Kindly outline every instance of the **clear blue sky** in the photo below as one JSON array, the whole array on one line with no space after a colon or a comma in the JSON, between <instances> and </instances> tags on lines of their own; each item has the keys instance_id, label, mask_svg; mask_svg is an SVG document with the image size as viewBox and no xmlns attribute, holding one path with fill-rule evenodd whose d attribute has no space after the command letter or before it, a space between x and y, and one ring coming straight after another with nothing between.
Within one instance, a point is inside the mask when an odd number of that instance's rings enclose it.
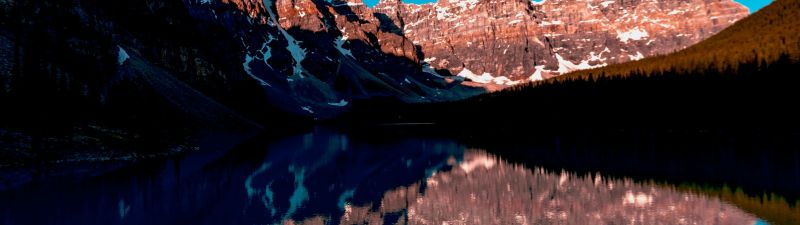
<instances>
[{"instance_id":1,"label":"clear blue sky","mask_svg":"<svg viewBox=\"0 0 800 225\"><path fill-rule=\"evenodd\" d=\"M763 7L769 4L772 0L735 0L743 4L749 8L750 8L751 12L754 12ZM413 3L422 4L430 2L434 2L436 0L404 0L404 2L409 3ZM378 3L379 0L364 0L364 1L368 6L372 6Z\"/></svg>"},{"instance_id":2,"label":"clear blue sky","mask_svg":"<svg viewBox=\"0 0 800 225\"><path fill-rule=\"evenodd\" d=\"M771 0L735 0L743 4L749 8L750 8L751 13L756 11L767 5L773 1Z\"/></svg>"}]
</instances>

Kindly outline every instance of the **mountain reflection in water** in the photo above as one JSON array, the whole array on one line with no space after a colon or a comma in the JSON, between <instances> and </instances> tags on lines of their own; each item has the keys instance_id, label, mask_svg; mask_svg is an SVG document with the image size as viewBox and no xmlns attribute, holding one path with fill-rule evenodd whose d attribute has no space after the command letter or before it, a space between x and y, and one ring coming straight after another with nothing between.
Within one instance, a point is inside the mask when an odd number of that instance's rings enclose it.
<instances>
[{"instance_id":1,"label":"mountain reflection in water","mask_svg":"<svg viewBox=\"0 0 800 225\"><path fill-rule=\"evenodd\" d=\"M347 205L339 224L380 224L387 213L403 212L403 216L393 224L755 224L757 219L737 208L717 199L680 192L675 189L635 183L629 180L611 180L596 176L577 176L566 172L552 173L540 168L530 169L520 165L512 165L490 154L477 150L466 150L463 161L455 164L451 170L436 173L422 182L388 191L379 203L362 206Z\"/></svg>"},{"instance_id":2,"label":"mountain reflection in water","mask_svg":"<svg viewBox=\"0 0 800 225\"><path fill-rule=\"evenodd\" d=\"M567 172L554 172L529 165L512 164L486 151L471 149L454 140L444 139L397 137L371 138L347 135L325 129L317 129L309 134L287 137L274 141L255 141L216 155L200 152L177 159L140 164L108 175L66 183L55 182L38 184L15 190L0 191L0 224L285 224L592 224L764 224L758 218L717 198L700 194L684 192L670 186L606 178L597 174L581 176Z\"/></svg>"},{"instance_id":3,"label":"mountain reflection in water","mask_svg":"<svg viewBox=\"0 0 800 225\"><path fill-rule=\"evenodd\" d=\"M328 136L319 131L279 143L285 147L273 148L264 164L247 178L245 184L250 201L262 204L249 206L247 212L257 214L267 212L270 221L288 224L755 224L758 219L718 199L680 192L672 188L640 184L627 180L610 180L598 175L581 177L566 172L550 173L540 168L530 169L520 165L512 165L484 151L468 149L456 143L445 140L402 140L374 145L357 142L351 143L345 135ZM283 190L283 195L276 195L274 190Z\"/></svg>"}]
</instances>

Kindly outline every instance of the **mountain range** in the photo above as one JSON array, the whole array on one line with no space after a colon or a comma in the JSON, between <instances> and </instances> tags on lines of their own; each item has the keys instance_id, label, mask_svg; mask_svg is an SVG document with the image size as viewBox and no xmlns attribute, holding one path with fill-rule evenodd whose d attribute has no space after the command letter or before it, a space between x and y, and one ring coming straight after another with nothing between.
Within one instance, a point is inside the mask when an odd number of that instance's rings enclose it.
<instances>
[{"instance_id":1,"label":"mountain range","mask_svg":"<svg viewBox=\"0 0 800 225\"><path fill-rule=\"evenodd\" d=\"M421 47L425 57L424 61L436 69L459 75L480 83L514 84L530 80L540 80L580 69L588 69L670 53L684 48L708 37L749 14L746 8L732 1L660 1L656 0L624 1L591 0L585 1L563 0L548 0L534 3L524 0L503 1L475 0L464 1L450 0L425 5L405 4L397 0L385 0L378 4L374 11L388 15L394 25L402 28L396 32L403 34Z\"/></svg>"},{"instance_id":2,"label":"mountain range","mask_svg":"<svg viewBox=\"0 0 800 225\"><path fill-rule=\"evenodd\" d=\"M302 0L245 0L123 1L112 4L89 0L65 2L40 1L36 2L4 1L3 53L8 55L3 70L6 93L23 87L21 74L35 74L55 82L59 89L80 92L80 97L103 102L121 76L115 75L128 66L126 59L140 60L148 67L158 68L167 76L186 84L187 93L200 94L251 119L265 113L252 108L274 108L278 111L318 119L331 118L346 110L352 100L389 96L408 102L435 102L461 99L527 81L544 79L575 70L593 68L672 52L686 47L710 36L747 15L747 9L731 0L693 1L579 1L553 0L536 3L528 1L451 0L425 5L406 4L400 1L383 1L373 8L368 8L359 0L340 1Z\"/></svg>"},{"instance_id":3,"label":"mountain range","mask_svg":"<svg viewBox=\"0 0 800 225\"><path fill-rule=\"evenodd\" d=\"M800 39L798 31L800 14L800 2L793 0L778 1L739 21L715 35L688 48L666 55L654 56L640 60L573 72L546 80L518 85L463 101L425 105L403 104L389 105L385 99L369 102L354 110L347 120L369 124L368 120L397 123L423 121L462 127L476 134L486 135L497 132L508 135L526 127L597 126L627 127L634 126L680 127L777 126L790 126L800 124L796 114L800 113L791 104L798 94L794 91L799 78L795 73L800 57Z\"/></svg>"},{"instance_id":4,"label":"mountain range","mask_svg":"<svg viewBox=\"0 0 800 225\"><path fill-rule=\"evenodd\" d=\"M727 27L747 16L747 9L731 0L696 0L674 1L640 0L627 1L565 0L530 1L448 0L420 5L384 0L371 9L358 0L182 0L135 0L19 1L1 0L0 5L0 101L4 107L0 115L1 129L21 131L0 134L1 139L17 140L2 149L29 149L12 152L13 158L33 148L27 141L36 135L55 142L49 147L80 140L76 149L90 149L108 145L99 140L111 139L131 147L126 141L203 139L196 135L210 131L234 133L307 124L311 121L331 119L355 110L351 115L414 118L393 107L393 101L416 104L459 100L490 92L499 94L578 76L582 71L560 76L580 69L606 70L609 74L617 68L644 68L630 65L657 65L661 68L672 68L670 63L649 63L685 48L721 32L729 36L738 32ZM528 118L532 115L482 115L454 109L416 112L456 119ZM553 102L579 93L559 92L496 106L506 109L528 104ZM732 47L746 39L737 38L735 42L717 41L714 49L756 49ZM556 106L539 108L538 119L567 109ZM724 61L727 52L719 51L714 59L723 64L736 66L738 61ZM694 57L670 57L669 62L693 63ZM758 25L775 28L779 22ZM51 132L59 133L59 138L49 139ZM747 57L747 52L737 51L736 56ZM780 55L769 55L769 60L777 60ZM354 106L363 101L378 103Z\"/></svg>"}]
</instances>

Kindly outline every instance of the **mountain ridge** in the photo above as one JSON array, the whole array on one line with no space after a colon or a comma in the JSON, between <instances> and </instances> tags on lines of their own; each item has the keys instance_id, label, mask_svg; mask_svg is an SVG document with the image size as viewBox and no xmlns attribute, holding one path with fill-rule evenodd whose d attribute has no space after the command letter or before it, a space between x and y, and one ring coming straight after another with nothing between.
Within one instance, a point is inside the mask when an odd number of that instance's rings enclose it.
<instances>
[{"instance_id":1,"label":"mountain ridge","mask_svg":"<svg viewBox=\"0 0 800 225\"><path fill-rule=\"evenodd\" d=\"M539 80L581 69L588 69L672 52L683 48L712 35L733 22L747 15L747 9L731 0L662 2L653 0L618 3L614 1L562 1L552 0L535 3L528 1L474 1L441 1L422 5L406 4L401 1L381 1L374 7L374 11L389 15L398 27L402 27L405 35L421 46L426 58L425 62L437 69L464 76L483 83L514 84L528 80Z\"/></svg>"}]
</instances>

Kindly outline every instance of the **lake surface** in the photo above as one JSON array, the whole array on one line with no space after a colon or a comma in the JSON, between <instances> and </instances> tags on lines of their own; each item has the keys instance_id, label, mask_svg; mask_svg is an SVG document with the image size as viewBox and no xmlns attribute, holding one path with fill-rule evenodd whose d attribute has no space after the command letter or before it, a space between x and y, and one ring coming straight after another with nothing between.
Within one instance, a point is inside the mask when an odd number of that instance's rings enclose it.
<instances>
[{"instance_id":1,"label":"lake surface","mask_svg":"<svg viewBox=\"0 0 800 225\"><path fill-rule=\"evenodd\" d=\"M177 158L141 163L100 176L67 181L38 182L18 189L0 191L0 225L31 224L298 224L720 224L768 224L768 220L757 213L793 223L794 205L769 205L772 201L751 199L746 191L735 192L727 186L695 182L699 180L714 180L721 173L737 173L735 168L756 169L773 175L728 180L730 187L744 186L756 191L774 191L786 195L795 194L775 187L793 188L797 183L797 170L776 173L748 154L749 164L742 164L737 156L697 154L698 159L707 161L703 171L682 171L670 164L643 165L651 158L674 159L643 149L639 156L630 156L625 147L612 151L606 148L617 145L637 148L653 144L648 142L633 144L607 140L595 142L569 135L541 137L543 146L519 139L516 145L503 147L475 147L480 146L506 146L507 142L462 138L437 138L405 132L376 137L366 132L348 134L324 128L317 128L307 133L270 140L260 137L227 151L204 150ZM594 145L605 153L603 157L586 153L570 143L578 143L588 149ZM777 162L774 168L786 169L797 165L797 158ZM683 155L685 165L700 162L690 159L694 155ZM616 164L642 158L628 166ZM720 157L728 164L706 160ZM747 205L749 199L762 205ZM583 163L593 157L594 163ZM789 216L773 216L784 212Z\"/></svg>"}]
</instances>

